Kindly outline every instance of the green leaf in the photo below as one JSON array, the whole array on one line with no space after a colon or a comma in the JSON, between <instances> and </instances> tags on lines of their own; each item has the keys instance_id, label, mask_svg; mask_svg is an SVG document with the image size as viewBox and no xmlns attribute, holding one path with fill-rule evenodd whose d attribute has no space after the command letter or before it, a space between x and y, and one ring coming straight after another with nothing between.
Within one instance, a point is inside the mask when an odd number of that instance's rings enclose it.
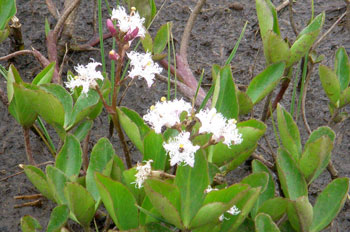
<instances>
[{"instance_id":1,"label":"green leaf","mask_svg":"<svg viewBox=\"0 0 350 232\"><path fill-rule=\"evenodd\" d=\"M219 190L214 190L210 192L206 195L205 202L191 222L191 228L194 228L218 221L218 218L225 212L231 208L235 204L240 201L240 200L247 192L249 188L248 185L238 183L229 187L230 188Z\"/></svg>"},{"instance_id":2,"label":"green leaf","mask_svg":"<svg viewBox=\"0 0 350 232\"><path fill-rule=\"evenodd\" d=\"M147 33L146 31L145 36L144 38L141 38L141 42L145 51L147 52L151 52L152 54L153 50L153 41L151 36L148 31Z\"/></svg>"},{"instance_id":3,"label":"green leaf","mask_svg":"<svg viewBox=\"0 0 350 232\"><path fill-rule=\"evenodd\" d=\"M261 187L261 193L263 193L266 189L268 184L269 176L266 172L256 172L247 176L243 179L242 179L240 183L245 184L247 184L252 187Z\"/></svg>"},{"instance_id":4,"label":"green leaf","mask_svg":"<svg viewBox=\"0 0 350 232\"><path fill-rule=\"evenodd\" d=\"M251 212L252 217L253 219L256 215L260 205L267 200L273 198L275 193L275 185L273 177L271 173L267 167L261 162L257 160L253 160L252 165L252 169L253 173L255 173L264 172L268 174L268 182L265 191L261 193L254 207Z\"/></svg>"},{"instance_id":5,"label":"green leaf","mask_svg":"<svg viewBox=\"0 0 350 232\"><path fill-rule=\"evenodd\" d=\"M320 127L311 134L309 138L304 147L304 151L301 158L299 162L299 166L301 171L309 184L319 176L327 166L331 157L331 152L333 148L333 144L335 139L335 133L328 127Z\"/></svg>"},{"instance_id":6,"label":"green leaf","mask_svg":"<svg viewBox=\"0 0 350 232\"><path fill-rule=\"evenodd\" d=\"M149 198L154 207L167 221L175 226L180 229L184 227L181 220L180 213L181 206L179 189L174 185L159 180L153 179L146 179L144 186L146 194Z\"/></svg>"},{"instance_id":7,"label":"green leaf","mask_svg":"<svg viewBox=\"0 0 350 232\"><path fill-rule=\"evenodd\" d=\"M345 106L346 105L350 103L350 87L347 88L341 93L340 98L340 102L339 106L340 108Z\"/></svg>"},{"instance_id":8,"label":"green leaf","mask_svg":"<svg viewBox=\"0 0 350 232\"><path fill-rule=\"evenodd\" d=\"M290 49L291 53L291 56L287 65L288 66L290 66L296 62L298 62L309 50L310 49L317 38L321 30L324 23L325 17L325 13L323 12L314 18L314 20L305 28L300 32L296 40Z\"/></svg>"},{"instance_id":9,"label":"green leaf","mask_svg":"<svg viewBox=\"0 0 350 232\"><path fill-rule=\"evenodd\" d=\"M6 29L5 28L12 17L15 16L16 12L16 4L15 0L2 0L0 6L0 30Z\"/></svg>"},{"instance_id":10,"label":"green leaf","mask_svg":"<svg viewBox=\"0 0 350 232\"><path fill-rule=\"evenodd\" d=\"M247 114L252 110L253 106L252 100L250 98L245 92L239 91L237 88L236 90L239 106L239 115L243 115Z\"/></svg>"},{"instance_id":11,"label":"green leaf","mask_svg":"<svg viewBox=\"0 0 350 232\"><path fill-rule=\"evenodd\" d=\"M82 150L80 144L80 142L76 139L74 135L70 134L68 134L65 139L64 145L63 146L57 156L55 165L58 169L62 170L68 177L74 176L72 175L78 176L81 168L82 162Z\"/></svg>"},{"instance_id":12,"label":"green leaf","mask_svg":"<svg viewBox=\"0 0 350 232\"><path fill-rule=\"evenodd\" d=\"M152 20L156 15L157 11L156 5L154 0L149 0L149 3L151 7L151 16Z\"/></svg>"},{"instance_id":13,"label":"green leaf","mask_svg":"<svg viewBox=\"0 0 350 232\"><path fill-rule=\"evenodd\" d=\"M269 215L263 213L259 213L255 218L255 231L258 232L280 232L279 228L278 227L273 221Z\"/></svg>"},{"instance_id":14,"label":"green leaf","mask_svg":"<svg viewBox=\"0 0 350 232\"><path fill-rule=\"evenodd\" d=\"M21 228L22 232L37 232L37 231L42 229L42 228L39 222L34 218L28 215L21 217Z\"/></svg>"},{"instance_id":15,"label":"green leaf","mask_svg":"<svg viewBox=\"0 0 350 232\"><path fill-rule=\"evenodd\" d=\"M289 221L294 229L298 231L309 231L313 218L313 210L312 206L309 201L307 196L302 196L294 201L290 201L287 211Z\"/></svg>"},{"instance_id":16,"label":"green leaf","mask_svg":"<svg viewBox=\"0 0 350 232\"><path fill-rule=\"evenodd\" d=\"M52 191L48 185L48 182L46 176L42 170L34 166L26 165L24 167L24 171L26 175L31 182L39 191L44 196L49 199L53 201L54 201L54 199Z\"/></svg>"},{"instance_id":17,"label":"green leaf","mask_svg":"<svg viewBox=\"0 0 350 232\"><path fill-rule=\"evenodd\" d=\"M307 196L308 192L307 189L307 185L305 179L298 168L295 162L288 152L280 147L277 154L277 168L278 174L283 192L288 199L295 200L302 196Z\"/></svg>"},{"instance_id":18,"label":"green leaf","mask_svg":"<svg viewBox=\"0 0 350 232\"><path fill-rule=\"evenodd\" d=\"M208 168L207 162L204 153L199 149L195 155L195 159L194 168L187 165L179 165L176 172L175 183L178 187L180 191L181 199L181 216L183 223L186 228L189 226L191 221L201 206L204 200L205 195L204 190L208 187L209 183Z\"/></svg>"},{"instance_id":19,"label":"green leaf","mask_svg":"<svg viewBox=\"0 0 350 232\"><path fill-rule=\"evenodd\" d=\"M193 219L190 226L192 229L197 228L210 223L217 221L218 218L233 206L228 203L217 202L213 202L205 205L201 207L198 211L198 212Z\"/></svg>"},{"instance_id":20,"label":"green leaf","mask_svg":"<svg viewBox=\"0 0 350 232\"><path fill-rule=\"evenodd\" d=\"M73 133L73 135L77 138L79 142L82 142L92 128L93 126L93 120L87 120L82 122L77 126L77 127Z\"/></svg>"},{"instance_id":21,"label":"green leaf","mask_svg":"<svg viewBox=\"0 0 350 232\"><path fill-rule=\"evenodd\" d=\"M301 155L302 149L300 138L299 130L297 126L289 112L288 112L279 104L278 103L277 110L277 119L279 132L283 146L286 149L296 162L299 160Z\"/></svg>"},{"instance_id":22,"label":"green leaf","mask_svg":"<svg viewBox=\"0 0 350 232\"><path fill-rule=\"evenodd\" d=\"M84 119L90 114L94 111L95 107L100 103L100 98L98 94L95 90L91 90L86 94L81 94L78 98L73 108L72 114L70 120L65 121L66 129L69 129L79 122Z\"/></svg>"},{"instance_id":23,"label":"green leaf","mask_svg":"<svg viewBox=\"0 0 350 232\"><path fill-rule=\"evenodd\" d=\"M266 35L268 31L272 31L279 35L280 33L279 29L277 16L277 12L274 6L271 2L270 0L256 0L256 7L257 15L259 23L260 33L263 40L265 40Z\"/></svg>"},{"instance_id":24,"label":"green leaf","mask_svg":"<svg viewBox=\"0 0 350 232\"><path fill-rule=\"evenodd\" d=\"M319 65L319 74L321 82L327 96L333 104L337 107L339 106L339 100L341 92L339 79L338 78L335 72L329 68L323 65Z\"/></svg>"},{"instance_id":25,"label":"green leaf","mask_svg":"<svg viewBox=\"0 0 350 232\"><path fill-rule=\"evenodd\" d=\"M136 112L131 110L124 107L120 107L122 108L117 108L117 113L119 117L120 123L123 128L125 132L133 143L141 152L142 154L144 151L143 142L144 138L146 135L150 130L150 128L145 124L143 120Z\"/></svg>"},{"instance_id":26,"label":"green leaf","mask_svg":"<svg viewBox=\"0 0 350 232\"><path fill-rule=\"evenodd\" d=\"M9 110L10 112L15 118L18 122L20 124L24 127L30 127L35 121L37 117L37 114L33 108L31 98L32 94L33 96L33 91L26 88L24 86L13 83L13 86L14 96L13 100L10 104Z\"/></svg>"},{"instance_id":27,"label":"green leaf","mask_svg":"<svg viewBox=\"0 0 350 232\"><path fill-rule=\"evenodd\" d=\"M113 161L111 173L111 177L113 180L117 180L117 181L121 182L122 178L122 174L125 169L125 167L123 162L116 154L113 158Z\"/></svg>"},{"instance_id":28,"label":"green leaf","mask_svg":"<svg viewBox=\"0 0 350 232\"><path fill-rule=\"evenodd\" d=\"M254 105L258 103L276 87L283 75L285 67L285 64L282 62L274 64L273 64L269 66L252 80L249 85L246 92L252 101Z\"/></svg>"},{"instance_id":29,"label":"green leaf","mask_svg":"<svg viewBox=\"0 0 350 232\"><path fill-rule=\"evenodd\" d=\"M150 131L144 140L144 154L143 159L144 161L153 160L152 165L153 169L158 170L164 170L165 168L167 156L166 152L163 147L163 138L161 134L157 134L156 132L152 131Z\"/></svg>"},{"instance_id":30,"label":"green leaf","mask_svg":"<svg viewBox=\"0 0 350 232\"><path fill-rule=\"evenodd\" d=\"M167 22L167 23L161 26L158 31L154 39L153 46L153 52L154 54L158 54L162 53L166 46L168 41L168 35L171 30L172 24L171 22Z\"/></svg>"},{"instance_id":31,"label":"green leaf","mask_svg":"<svg viewBox=\"0 0 350 232\"><path fill-rule=\"evenodd\" d=\"M69 101L70 97L68 93L64 89L63 87L57 85L51 84L47 84L44 86L26 85L26 89L29 91L28 98L31 102L30 105L33 109L35 111L48 123L54 126L58 125L62 127L64 125L65 117L65 109L63 104L66 106L68 111L71 104ZM60 98L56 97L57 94Z\"/></svg>"},{"instance_id":32,"label":"green leaf","mask_svg":"<svg viewBox=\"0 0 350 232\"><path fill-rule=\"evenodd\" d=\"M247 121L241 122L237 124L238 131L242 134L242 138L243 140L241 144L233 145L229 147L225 144L219 143L213 146L213 153L212 162L220 167L221 166L226 164L229 169L226 171L232 170L246 160L253 151L254 151L258 141L265 132L266 128L265 124L257 120L252 119ZM233 166L229 163L236 161Z\"/></svg>"},{"instance_id":33,"label":"green leaf","mask_svg":"<svg viewBox=\"0 0 350 232\"><path fill-rule=\"evenodd\" d=\"M233 215L226 213L225 212L225 217L229 219L228 220L224 220L220 231L223 232L227 232L225 231L231 232L236 231L246 218L253 207L260 193L260 187L258 188L253 188L249 189L243 197L235 204L237 208L241 211L238 215Z\"/></svg>"},{"instance_id":34,"label":"green leaf","mask_svg":"<svg viewBox=\"0 0 350 232\"><path fill-rule=\"evenodd\" d=\"M290 57L290 51L288 43L283 40L279 34L278 36L275 32L271 31L267 31L265 38L263 42L264 46L264 51L265 57L267 64L271 64L279 62L282 62L287 63Z\"/></svg>"},{"instance_id":35,"label":"green leaf","mask_svg":"<svg viewBox=\"0 0 350 232\"><path fill-rule=\"evenodd\" d=\"M342 208L346 200L347 194L349 190L349 178L339 178L332 181L322 192L318 197L315 204L314 209L313 221L310 232L318 232L324 229L336 216Z\"/></svg>"},{"instance_id":36,"label":"green leaf","mask_svg":"<svg viewBox=\"0 0 350 232\"><path fill-rule=\"evenodd\" d=\"M113 146L107 138L101 138L96 144L93 148L90 156L90 160L86 175L86 188L90 193L93 197L96 202L96 208L97 208L101 198L98 190L94 175L96 171L101 173L106 167L108 163L112 160L115 155L115 150L114 152Z\"/></svg>"},{"instance_id":37,"label":"green leaf","mask_svg":"<svg viewBox=\"0 0 350 232\"><path fill-rule=\"evenodd\" d=\"M340 86L340 90L343 91L347 88L350 82L350 65L348 56L344 47L340 47L337 51L336 53L335 62L334 66L335 72L339 80Z\"/></svg>"},{"instance_id":38,"label":"green leaf","mask_svg":"<svg viewBox=\"0 0 350 232\"><path fill-rule=\"evenodd\" d=\"M46 168L47 179L48 181L48 186L52 192L53 194L54 201L59 204L67 204L67 200L64 194L64 187L66 182L68 182L68 177L59 169L50 165L49 164Z\"/></svg>"},{"instance_id":39,"label":"green leaf","mask_svg":"<svg viewBox=\"0 0 350 232\"><path fill-rule=\"evenodd\" d=\"M95 207L94 209L95 202L93 198L89 192L82 186L77 183L69 182L65 184L64 191L64 192L69 208L72 212L80 224L85 228L89 227L91 221L95 213Z\"/></svg>"},{"instance_id":40,"label":"green leaf","mask_svg":"<svg viewBox=\"0 0 350 232\"><path fill-rule=\"evenodd\" d=\"M281 197L277 197L275 198L269 199L262 203L257 212L257 214L262 213L264 213L270 215L273 220L276 221L280 219L285 214L287 209L288 203L287 199Z\"/></svg>"},{"instance_id":41,"label":"green leaf","mask_svg":"<svg viewBox=\"0 0 350 232\"><path fill-rule=\"evenodd\" d=\"M51 214L49 223L48 224L46 232L60 232L62 227L65 225L69 217L69 208L65 205L60 205L58 206L57 206L53 209Z\"/></svg>"},{"instance_id":42,"label":"green leaf","mask_svg":"<svg viewBox=\"0 0 350 232\"><path fill-rule=\"evenodd\" d=\"M43 84L39 87L42 89L56 97L62 105L64 110L64 125L65 127L71 117L72 112L73 104L72 96L60 85L56 84Z\"/></svg>"},{"instance_id":43,"label":"green leaf","mask_svg":"<svg viewBox=\"0 0 350 232\"><path fill-rule=\"evenodd\" d=\"M50 25L48 21L47 17L45 17L45 28L44 26L45 32L45 37L48 37L49 34L51 29L50 30Z\"/></svg>"},{"instance_id":44,"label":"green leaf","mask_svg":"<svg viewBox=\"0 0 350 232\"><path fill-rule=\"evenodd\" d=\"M50 83L53 76L54 71L56 63L54 62L52 62L44 68L37 76L33 79L32 84L36 85L47 84L45 83Z\"/></svg>"},{"instance_id":45,"label":"green leaf","mask_svg":"<svg viewBox=\"0 0 350 232\"><path fill-rule=\"evenodd\" d=\"M138 210L135 205L136 201L132 193L122 184L98 173L96 173L95 178L100 195L104 205L114 222L120 230L128 230L138 228L139 224L138 219Z\"/></svg>"},{"instance_id":46,"label":"green leaf","mask_svg":"<svg viewBox=\"0 0 350 232\"><path fill-rule=\"evenodd\" d=\"M224 117L231 119L232 118L237 118L239 113L239 107L237 98L235 85L234 83L230 65L226 65L220 70L220 74L215 82L215 86L212 103L212 107L216 108L218 112L222 113Z\"/></svg>"}]
</instances>

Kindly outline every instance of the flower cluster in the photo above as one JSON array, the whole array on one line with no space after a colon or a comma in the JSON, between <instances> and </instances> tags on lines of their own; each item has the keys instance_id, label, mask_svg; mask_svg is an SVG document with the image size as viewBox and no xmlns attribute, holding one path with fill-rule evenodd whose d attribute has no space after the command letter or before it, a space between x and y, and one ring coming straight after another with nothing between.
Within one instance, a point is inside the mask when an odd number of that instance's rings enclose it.
<instances>
[{"instance_id":1,"label":"flower cluster","mask_svg":"<svg viewBox=\"0 0 350 232\"><path fill-rule=\"evenodd\" d=\"M190 137L190 132L181 132L180 134L175 137L170 139L171 140L167 143L163 142L163 146L168 153L169 153L170 159L170 165L173 166L176 164L180 164L183 162L187 165L191 166L192 168L194 165L195 159L194 155L199 148L200 148L197 144L195 147L189 139Z\"/></svg>"},{"instance_id":2,"label":"flower cluster","mask_svg":"<svg viewBox=\"0 0 350 232\"><path fill-rule=\"evenodd\" d=\"M120 31L126 33L127 33L127 35L132 33L135 34L133 38L138 37L144 37L145 35L146 30L143 24L145 21L145 19L139 15L139 14L134 7L131 10L131 11L130 15L127 14L125 8L119 5L117 9L113 9L112 12L111 19L113 20L117 20L117 25Z\"/></svg>"},{"instance_id":3,"label":"flower cluster","mask_svg":"<svg viewBox=\"0 0 350 232\"><path fill-rule=\"evenodd\" d=\"M151 175L152 171L151 166L151 162L152 164L153 160L149 160L145 163L147 164L141 165L143 164L138 163L136 168L137 172L135 176L136 177L136 181L131 183L134 183L136 188L142 188L143 186L144 181Z\"/></svg>"},{"instance_id":4,"label":"flower cluster","mask_svg":"<svg viewBox=\"0 0 350 232\"><path fill-rule=\"evenodd\" d=\"M228 146L232 146L232 142L235 144L240 144L242 141L242 135L238 131L236 125L236 120L234 119L227 120L222 114L217 112L215 108L203 110L196 114L196 116L201 122L201 126L198 133L212 133L212 138L216 143L221 141Z\"/></svg>"},{"instance_id":5,"label":"flower cluster","mask_svg":"<svg viewBox=\"0 0 350 232\"><path fill-rule=\"evenodd\" d=\"M131 71L128 73L129 77L133 78L138 76L143 78L146 80L148 87L151 87L154 81L155 75L161 73L162 69L158 64L153 62L152 58L151 53L147 53L143 54L132 51L133 52L127 53L127 54L130 60Z\"/></svg>"},{"instance_id":6,"label":"flower cluster","mask_svg":"<svg viewBox=\"0 0 350 232\"><path fill-rule=\"evenodd\" d=\"M182 99L176 99L172 101L166 101L166 97L162 97L160 102L157 102L153 107L152 105L150 109L147 114L143 116L144 120L149 123L156 133L161 133L162 127L165 126L170 128L181 122L180 121L180 114L185 111L185 112L190 113L192 107L190 103L186 102Z\"/></svg>"},{"instance_id":7,"label":"flower cluster","mask_svg":"<svg viewBox=\"0 0 350 232\"><path fill-rule=\"evenodd\" d=\"M194 146L190 139L191 135L190 132L182 131L180 124L180 116L182 112L190 113L192 109L192 105L182 99L178 100L168 101L163 97L160 102L151 107L147 114L143 116L143 119L154 129L156 133L161 133L163 127L173 128L175 127L180 133L179 135L169 140L168 143L163 143L163 146L169 155L171 166L183 163L192 167L194 166L195 159L194 155L200 147L198 145ZM217 112L215 108L208 110L202 110L194 116L200 121L199 134L206 133L212 134L211 141L217 143L223 141L223 143L230 147L233 144L240 144L242 141L242 136L239 132L236 126L236 120L234 119L227 120L222 114ZM213 189L208 189L207 192L211 191Z\"/></svg>"},{"instance_id":8,"label":"flower cluster","mask_svg":"<svg viewBox=\"0 0 350 232\"><path fill-rule=\"evenodd\" d=\"M97 84L96 80L98 79L103 80L103 77L100 71L96 71L96 67L101 65L101 63L95 62L94 61L89 63L85 66L83 65L79 65L75 67L75 71L79 74L73 77L72 76L68 76L68 80L65 84L67 88L71 89L72 92L76 87L82 87L82 93L87 94L90 88L94 88L98 85Z\"/></svg>"}]
</instances>

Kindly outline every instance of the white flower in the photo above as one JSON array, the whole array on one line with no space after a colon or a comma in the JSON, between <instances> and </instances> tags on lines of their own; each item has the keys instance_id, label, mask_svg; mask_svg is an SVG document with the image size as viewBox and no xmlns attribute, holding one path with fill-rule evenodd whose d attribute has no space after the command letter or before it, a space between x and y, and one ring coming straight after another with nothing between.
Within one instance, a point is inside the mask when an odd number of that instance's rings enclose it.
<instances>
[{"instance_id":1,"label":"white flower","mask_svg":"<svg viewBox=\"0 0 350 232\"><path fill-rule=\"evenodd\" d=\"M232 207L227 211L225 212L230 214L233 215L237 215L241 212L236 206L235 204L233 207ZM229 218L224 217L224 214L222 214L219 218L220 221L223 221L225 218L225 220L229 220Z\"/></svg>"},{"instance_id":2,"label":"white flower","mask_svg":"<svg viewBox=\"0 0 350 232\"><path fill-rule=\"evenodd\" d=\"M132 78L133 78L137 76L144 78L146 80L148 87L151 87L154 81L155 75L161 73L162 69L158 64L153 62L151 55L151 53L146 52L148 53L143 54L132 51L133 52L127 53L127 54L130 60L130 65L132 68L128 75Z\"/></svg>"},{"instance_id":3,"label":"white flower","mask_svg":"<svg viewBox=\"0 0 350 232\"><path fill-rule=\"evenodd\" d=\"M228 146L231 146L233 141L234 144L240 144L242 141L242 135L238 131L236 125L236 120L234 119L227 120L222 114L217 112L215 108L203 110L196 114L196 116L201 122L201 126L198 133L212 133L212 138L215 142L224 141L222 142Z\"/></svg>"},{"instance_id":4,"label":"white flower","mask_svg":"<svg viewBox=\"0 0 350 232\"><path fill-rule=\"evenodd\" d=\"M136 37L144 37L145 35L146 30L142 23L146 22L144 18L140 16L138 12L136 12L136 9L132 8L130 15L127 14L125 8L119 5L117 9L113 9L112 12L111 19L113 20L117 20L117 25L122 32L126 33L131 32L138 28L138 33Z\"/></svg>"},{"instance_id":5,"label":"white flower","mask_svg":"<svg viewBox=\"0 0 350 232\"><path fill-rule=\"evenodd\" d=\"M149 123L156 133L161 133L162 127L165 126L170 128L181 122L180 121L180 114L185 111L188 113L190 113L192 107L190 103L186 102L182 99L176 99L172 101L167 101L164 96L159 103L158 101L155 106L151 106L151 107L147 114L143 116L144 120Z\"/></svg>"},{"instance_id":6,"label":"white flower","mask_svg":"<svg viewBox=\"0 0 350 232\"><path fill-rule=\"evenodd\" d=\"M170 139L171 140L167 143L163 142L163 146L168 153L170 157L170 165L173 166L176 164L180 164L183 162L187 165L191 166L192 167L194 166L195 158L194 153L195 155L196 151L201 147L197 145L195 147L189 139L191 133L187 132L181 132L180 134L175 137Z\"/></svg>"},{"instance_id":7,"label":"white flower","mask_svg":"<svg viewBox=\"0 0 350 232\"><path fill-rule=\"evenodd\" d=\"M212 188L211 185L208 185L207 190L206 188L204 192L207 193L211 192L212 191L216 191L220 190L216 188Z\"/></svg>"},{"instance_id":8,"label":"white flower","mask_svg":"<svg viewBox=\"0 0 350 232\"><path fill-rule=\"evenodd\" d=\"M95 62L94 61L89 63L85 66L83 65L79 65L75 67L75 71L79 74L73 77L68 75L68 82L65 82L66 87L72 90L73 91L75 87L79 87L81 86L83 88L82 91L85 94L87 94L90 88L94 88L98 85L97 84L96 80L98 79L103 80L103 77L100 71L96 71L96 67L101 65L101 63Z\"/></svg>"},{"instance_id":9,"label":"white flower","mask_svg":"<svg viewBox=\"0 0 350 232\"><path fill-rule=\"evenodd\" d=\"M152 171L151 168L151 162L153 162L153 160L149 160L145 163L147 164L141 165L143 164L138 163L136 168L137 172L135 175L136 179L136 181L131 183L135 183L136 186L134 187L138 188L142 188L143 186L144 181L150 176Z\"/></svg>"}]
</instances>

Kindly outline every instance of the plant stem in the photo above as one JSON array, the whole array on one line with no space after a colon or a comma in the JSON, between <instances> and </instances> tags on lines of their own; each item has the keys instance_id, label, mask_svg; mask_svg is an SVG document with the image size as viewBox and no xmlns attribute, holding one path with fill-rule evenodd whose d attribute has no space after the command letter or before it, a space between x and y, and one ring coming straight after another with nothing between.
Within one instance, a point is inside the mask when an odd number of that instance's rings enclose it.
<instances>
[{"instance_id":1,"label":"plant stem","mask_svg":"<svg viewBox=\"0 0 350 232\"><path fill-rule=\"evenodd\" d=\"M88 167L89 163L88 154L88 147L90 146L88 146L90 139L91 131L90 129L87 135L84 140L83 147L82 157L83 163L83 169L86 174Z\"/></svg>"},{"instance_id":2,"label":"plant stem","mask_svg":"<svg viewBox=\"0 0 350 232\"><path fill-rule=\"evenodd\" d=\"M107 111L110 115L112 119L113 124L117 131L119 139L120 139L124 153L128 169L129 168L133 167L132 166L129 149L127 144L123 133L119 122L119 117L117 112L116 111L116 107L110 106L107 104L100 90L97 85L96 90L100 97L103 104Z\"/></svg>"},{"instance_id":3,"label":"plant stem","mask_svg":"<svg viewBox=\"0 0 350 232\"><path fill-rule=\"evenodd\" d=\"M25 146L26 153L27 157L28 160L31 165L35 165L35 161L34 161L31 148L30 144L30 140L29 133L30 129L26 127L23 127L24 138Z\"/></svg>"}]
</instances>

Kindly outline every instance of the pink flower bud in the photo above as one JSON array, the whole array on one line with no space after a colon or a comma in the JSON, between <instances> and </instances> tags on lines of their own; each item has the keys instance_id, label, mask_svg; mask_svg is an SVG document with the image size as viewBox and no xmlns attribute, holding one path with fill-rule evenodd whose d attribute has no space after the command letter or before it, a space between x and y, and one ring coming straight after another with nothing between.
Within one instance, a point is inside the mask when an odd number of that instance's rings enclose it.
<instances>
[{"instance_id":1,"label":"pink flower bud","mask_svg":"<svg viewBox=\"0 0 350 232\"><path fill-rule=\"evenodd\" d=\"M127 42L132 40L138 36L139 28L137 27L132 31L128 31L126 35L124 37L124 41Z\"/></svg>"},{"instance_id":2,"label":"pink flower bud","mask_svg":"<svg viewBox=\"0 0 350 232\"><path fill-rule=\"evenodd\" d=\"M112 49L109 53L109 57L112 61L113 60L117 61L119 59L119 55L113 50Z\"/></svg>"},{"instance_id":3,"label":"pink flower bud","mask_svg":"<svg viewBox=\"0 0 350 232\"><path fill-rule=\"evenodd\" d=\"M114 36L118 33L117 32L116 28L115 28L113 23L111 19L107 19L107 22L106 22L108 30L109 30L113 37Z\"/></svg>"}]
</instances>

